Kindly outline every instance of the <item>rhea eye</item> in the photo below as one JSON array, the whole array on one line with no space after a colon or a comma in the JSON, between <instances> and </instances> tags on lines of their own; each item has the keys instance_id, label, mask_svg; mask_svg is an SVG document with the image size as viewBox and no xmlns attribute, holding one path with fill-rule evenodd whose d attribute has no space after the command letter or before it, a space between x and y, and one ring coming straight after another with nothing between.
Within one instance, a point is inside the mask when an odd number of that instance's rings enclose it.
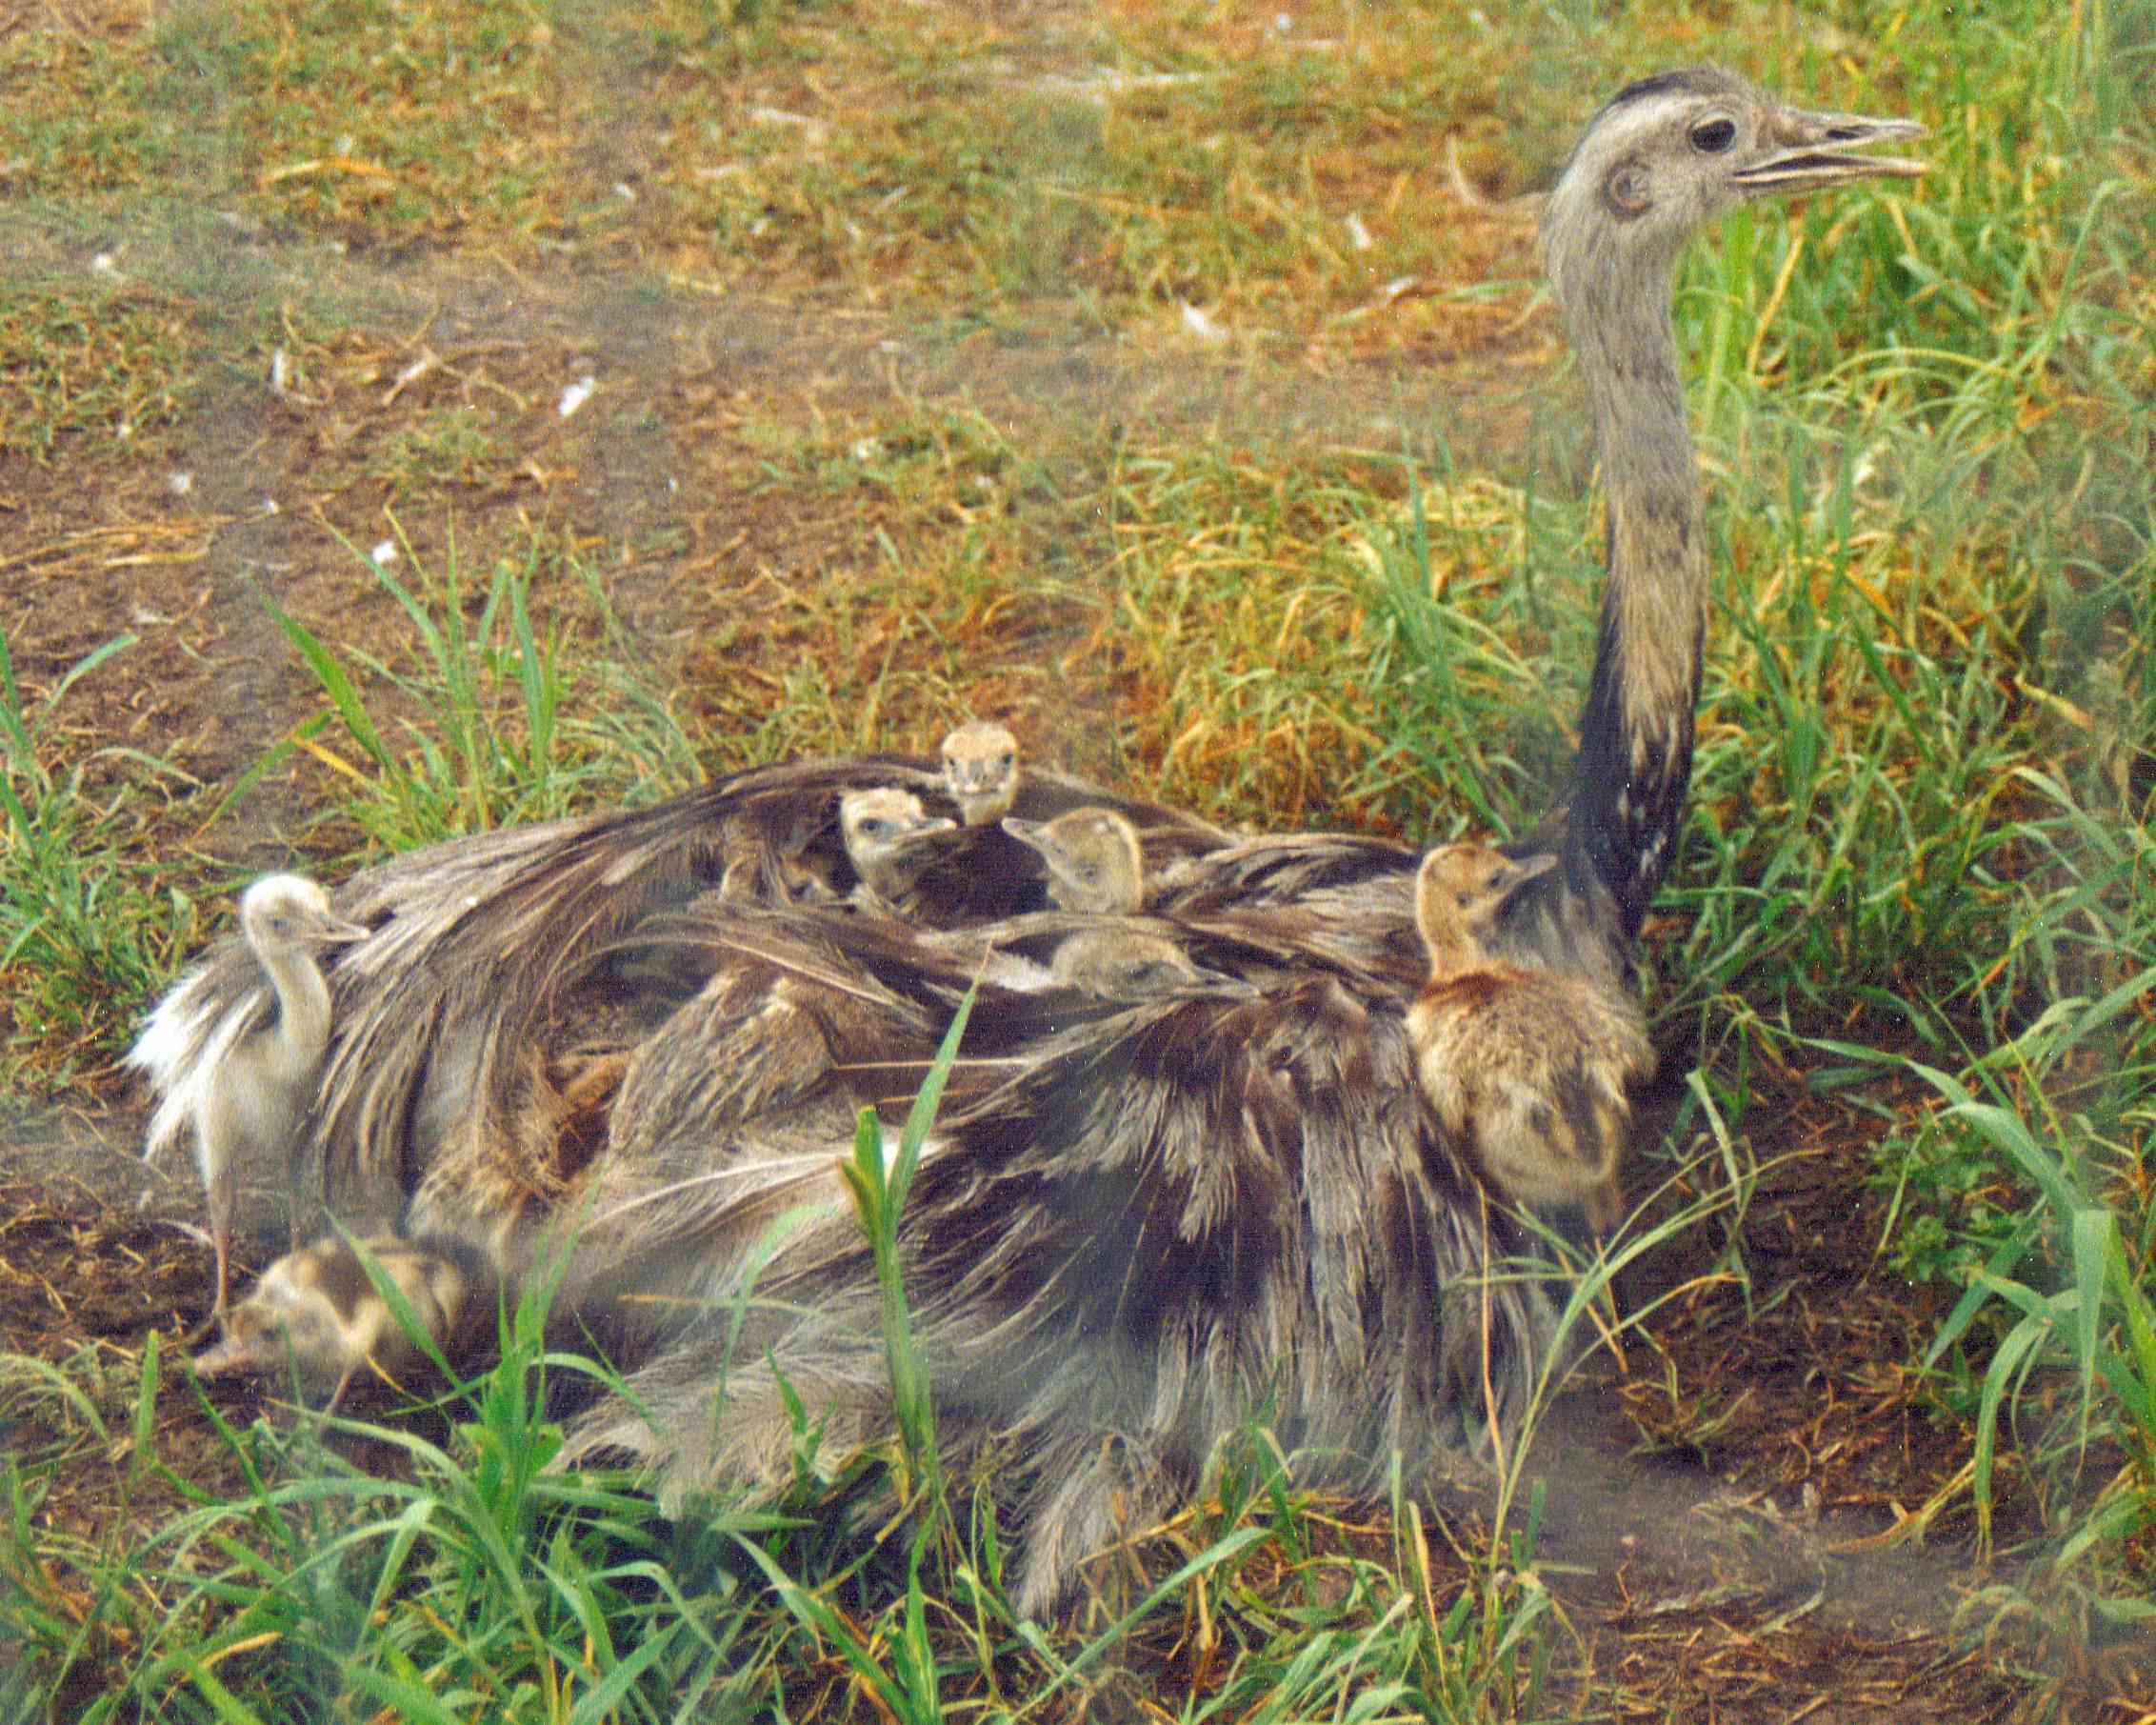
<instances>
[{"instance_id":1,"label":"rhea eye","mask_svg":"<svg viewBox=\"0 0 2156 1725\"><path fill-rule=\"evenodd\" d=\"M1728 150L1736 140L1737 130L1734 122L1727 117L1717 117L1695 126L1690 132L1690 140L1694 148L1705 153L1720 153Z\"/></svg>"}]
</instances>

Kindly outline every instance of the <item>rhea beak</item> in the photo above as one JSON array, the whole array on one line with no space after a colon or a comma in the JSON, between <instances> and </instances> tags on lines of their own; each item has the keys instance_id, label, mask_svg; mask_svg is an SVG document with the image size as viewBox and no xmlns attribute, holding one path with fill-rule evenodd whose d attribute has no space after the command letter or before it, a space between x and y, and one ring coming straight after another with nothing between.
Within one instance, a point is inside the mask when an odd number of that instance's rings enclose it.
<instances>
[{"instance_id":1,"label":"rhea beak","mask_svg":"<svg viewBox=\"0 0 2156 1725\"><path fill-rule=\"evenodd\" d=\"M317 926L309 938L323 945L337 942L355 942L367 939L372 931L364 926L339 919L331 919Z\"/></svg>"},{"instance_id":2,"label":"rhea beak","mask_svg":"<svg viewBox=\"0 0 2156 1725\"><path fill-rule=\"evenodd\" d=\"M1503 882L1503 897L1507 897L1520 887L1555 868L1561 859L1557 852L1543 852L1522 858L1511 859L1509 870Z\"/></svg>"},{"instance_id":3,"label":"rhea beak","mask_svg":"<svg viewBox=\"0 0 2156 1725\"><path fill-rule=\"evenodd\" d=\"M1877 177L1914 178L1927 171L1928 164L1917 158L1863 155L1854 152L1882 141L1918 138L1928 135L1929 128L1916 121L1784 110L1772 126L1782 149L1775 154L1732 173L1731 181L1747 194L1757 195L1811 190Z\"/></svg>"},{"instance_id":4,"label":"rhea beak","mask_svg":"<svg viewBox=\"0 0 2156 1725\"><path fill-rule=\"evenodd\" d=\"M956 831L956 823L947 817L938 817L894 840L892 849L900 856L909 856L917 852L936 849L943 843L945 834Z\"/></svg>"}]
</instances>

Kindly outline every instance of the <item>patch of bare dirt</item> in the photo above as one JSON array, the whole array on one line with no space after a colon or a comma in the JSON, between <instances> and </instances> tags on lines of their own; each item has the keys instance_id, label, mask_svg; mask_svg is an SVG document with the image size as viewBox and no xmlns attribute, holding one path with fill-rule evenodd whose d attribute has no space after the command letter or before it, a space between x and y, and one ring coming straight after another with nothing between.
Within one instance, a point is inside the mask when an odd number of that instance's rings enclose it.
<instances>
[{"instance_id":1,"label":"patch of bare dirt","mask_svg":"<svg viewBox=\"0 0 2156 1725\"><path fill-rule=\"evenodd\" d=\"M152 1459L212 1490L238 1486L234 1460L209 1420L172 1376L184 1334L210 1310L209 1247L188 1218L200 1210L196 1194L143 1167L121 1133L132 1121L10 1111L0 1126L0 1333L6 1352L63 1368L76 1384L88 1386L103 1430L20 1373L8 1374L1 1422L7 1452L47 1483L40 1516L56 1534L99 1549L145 1536L185 1507L185 1496L148 1465ZM164 1363L157 1414L146 1452L139 1450L132 1419L148 1344L154 1334ZM219 1399L246 1418L232 1397Z\"/></svg>"}]
</instances>

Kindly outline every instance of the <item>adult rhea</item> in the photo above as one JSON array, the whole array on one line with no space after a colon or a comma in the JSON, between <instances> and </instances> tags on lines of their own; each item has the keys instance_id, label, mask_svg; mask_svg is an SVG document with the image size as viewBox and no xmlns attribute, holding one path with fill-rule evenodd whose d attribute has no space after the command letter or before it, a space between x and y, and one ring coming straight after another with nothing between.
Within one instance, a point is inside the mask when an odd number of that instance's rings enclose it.
<instances>
[{"instance_id":1,"label":"adult rhea","mask_svg":"<svg viewBox=\"0 0 2156 1725\"><path fill-rule=\"evenodd\" d=\"M1431 968L1413 918L1417 853L1339 840L1233 845L1186 817L1128 807L1163 890L1149 906L1217 984L1088 1005L1059 990L981 1007L987 1090L947 1111L900 1222L900 1247L949 1454L998 1465L1020 1542L1010 1580L1022 1610L1051 1607L1125 1516L1133 1526L1188 1499L1212 1449L1262 1407L1316 1488L1381 1483L1392 1453L1410 1490L1433 1481L1459 1430L1504 1426L1533 1390L1553 1342L1547 1298L1491 1268L1523 1242L1503 1214L1486 1218L1476 1153L1433 1107L1407 1013ZM1610 578L1575 776L1559 812L1527 848L1562 860L1506 894L1482 949L1558 971L1621 977L1652 893L1669 865L1689 772L1707 572L1667 297L1681 245L1713 217L1757 197L1922 171L1920 163L1856 152L1922 127L1792 109L1724 71L1693 68L1631 85L1597 113L1552 192L1543 232L1552 286L1578 348L1607 478ZM485 1118L484 1062L512 1074L590 1029L569 996L587 980L594 997L669 968L595 970L582 957L679 911L692 857L768 793L802 809L809 768L763 769L660 811L471 841L389 864L348 885L340 901L389 918L339 973L339 1023L325 1089L325 1161L353 1149L417 1157L430 1181L500 1144L440 1123ZM789 1394L838 1441L887 1422L875 1268L848 1217L826 1217L767 1267L771 1302L737 1338L727 1327L746 1267L742 1225L790 1193L828 1188L834 1145L777 1153L753 1108L714 1145L709 1106L629 1086L552 1214L592 1199L593 1232L573 1248L557 1314L604 1328L576 1291L645 1300L637 1274L695 1294L676 1327L628 1356L629 1394L579 1422L583 1447L633 1451L684 1492L719 1474L784 1475L792 1461ZM884 990L890 1028L931 1038L948 1005L913 930L839 909L798 911L839 964L806 952L790 967L850 997ZM904 760L822 765L821 810L843 791L889 784L930 798L931 775ZM497 1218L476 1194L461 1210L415 1204L403 1231L488 1242ZM672 1181L677 1212L709 1192L736 1190L686 1224L633 1165L639 1153ZM1178 823L1197 859L1171 875L1151 835ZM1102 795L1050 806L1028 771L1014 813L1037 821ZM614 1003L626 1022L679 1022L657 998ZM817 1074L886 1071L829 1047ZM743 1026L730 1013L711 1024L714 1049Z\"/></svg>"}]
</instances>

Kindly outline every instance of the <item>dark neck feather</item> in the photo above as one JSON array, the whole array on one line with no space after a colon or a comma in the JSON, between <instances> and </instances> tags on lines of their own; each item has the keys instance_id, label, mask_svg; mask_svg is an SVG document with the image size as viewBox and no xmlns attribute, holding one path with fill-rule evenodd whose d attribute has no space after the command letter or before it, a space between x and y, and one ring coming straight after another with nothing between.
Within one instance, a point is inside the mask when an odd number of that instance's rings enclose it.
<instances>
[{"instance_id":1,"label":"dark neck feather","mask_svg":"<svg viewBox=\"0 0 2156 1725\"><path fill-rule=\"evenodd\" d=\"M1567 321L1592 411L1604 474L1608 573L1590 687L1582 721L1564 840L1565 877L1575 893L1611 895L1625 939L1635 937L1673 857L1690 775L1707 596L1698 484L1670 320L1668 263L1627 271L1606 253L1597 267L1559 275Z\"/></svg>"}]
</instances>

